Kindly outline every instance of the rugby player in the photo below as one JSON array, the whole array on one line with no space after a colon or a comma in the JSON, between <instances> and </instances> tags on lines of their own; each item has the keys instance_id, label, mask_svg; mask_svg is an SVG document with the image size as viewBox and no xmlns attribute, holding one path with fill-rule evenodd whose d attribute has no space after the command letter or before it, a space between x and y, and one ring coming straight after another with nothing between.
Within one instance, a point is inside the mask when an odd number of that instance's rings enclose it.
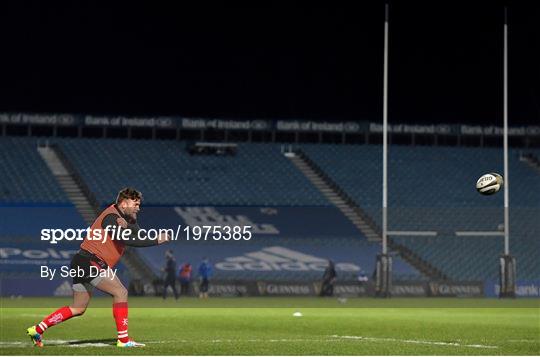
<instances>
[{"instance_id":1,"label":"rugby player","mask_svg":"<svg viewBox=\"0 0 540 357\"><path fill-rule=\"evenodd\" d=\"M124 188L119 192L115 203L107 207L96 219L92 225L88 235L71 261L71 270L81 268L84 272L83 276L77 276L73 278L73 301L71 305L62 307L46 317L36 325L28 328L27 332L35 346L43 347L42 334L49 328L73 317L82 315L87 307L94 287L113 296L113 315L117 329L117 347L141 347L145 344L135 342L128 337L128 291L116 275L112 274L112 270L122 256L127 246L140 247L155 246L169 241L170 237L162 232L157 239L146 239L137 223L137 215L140 209L142 194L133 188ZM113 238L110 232L131 230L123 234L129 234L129 240L119 239L116 233ZM96 271L102 273L97 276L91 272ZM96 267L90 270L90 266Z\"/></svg>"}]
</instances>

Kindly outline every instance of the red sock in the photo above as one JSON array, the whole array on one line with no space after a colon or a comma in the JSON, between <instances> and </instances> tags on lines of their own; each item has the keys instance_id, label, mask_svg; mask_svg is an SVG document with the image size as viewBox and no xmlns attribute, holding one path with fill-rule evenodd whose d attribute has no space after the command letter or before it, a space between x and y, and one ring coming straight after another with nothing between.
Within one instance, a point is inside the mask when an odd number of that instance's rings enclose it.
<instances>
[{"instance_id":1,"label":"red sock","mask_svg":"<svg viewBox=\"0 0 540 357\"><path fill-rule=\"evenodd\" d=\"M67 306L60 308L48 316L41 322L36 326L36 331L41 334L48 328L54 325L58 324L71 318L73 315L70 308Z\"/></svg>"},{"instance_id":2,"label":"red sock","mask_svg":"<svg viewBox=\"0 0 540 357\"><path fill-rule=\"evenodd\" d=\"M127 301L122 303L113 303L113 316L115 320L117 329L118 336L118 340L119 340L123 343L129 342L128 333L128 305Z\"/></svg>"}]
</instances>

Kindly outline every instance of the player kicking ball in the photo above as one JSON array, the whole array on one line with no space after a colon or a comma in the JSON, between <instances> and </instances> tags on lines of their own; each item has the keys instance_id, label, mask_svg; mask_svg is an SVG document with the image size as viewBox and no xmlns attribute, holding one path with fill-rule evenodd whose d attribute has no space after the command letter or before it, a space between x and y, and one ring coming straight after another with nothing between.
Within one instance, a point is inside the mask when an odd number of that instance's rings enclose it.
<instances>
[{"instance_id":1,"label":"player kicking ball","mask_svg":"<svg viewBox=\"0 0 540 357\"><path fill-rule=\"evenodd\" d=\"M49 328L73 317L82 315L87 307L94 287L113 296L113 315L117 329L117 347L144 347L143 343L138 343L128 337L128 292L112 269L118 262L124 253L126 246L141 247L153 246L168 242L170 238L162 232L157 239L151 240L139 235L139 227L136 220L140 207L142 196L140 192L131 188L125 188L119 192L115 203L106 208L96 219L90 228L89 233L74 256L71 262L71 269L85 272L73 278L73 303L69 306L62 307L46 317L36 325L28 328L27 332L35 346L43 347L42 335ZM125 233L129 240L119 239L120 234L111 234L111 232ZM94 273L99 270L99 274Z\"/></svg>"}]
</instances>

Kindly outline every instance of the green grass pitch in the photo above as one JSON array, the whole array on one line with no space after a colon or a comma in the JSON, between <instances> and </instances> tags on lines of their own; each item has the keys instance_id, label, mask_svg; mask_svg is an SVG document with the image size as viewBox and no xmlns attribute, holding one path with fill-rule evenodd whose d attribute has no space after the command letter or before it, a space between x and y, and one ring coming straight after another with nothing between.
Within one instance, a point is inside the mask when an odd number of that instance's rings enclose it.
<instances>
[{"instance_id":1,"label":"green grass pitch","mask_svg":"<svg viewBox=\"0 0 540 357\"><path fill-rule=\"evenodd\" d=\"M144 349L121 349L114 346L115 330L111 307L111 298L94 298L85 315L51 328L44 335L45 348L34 348L25 334L26 327L37 323L55 308L70 303L66 298L44 298L0 299L0 355L217 355L468 355L540 355L540 300L454 299L389 299L385 300L361 298L348 300L308 298L213 298L202 301L192 298L162 301L158 298L130 298L129 333L134 339L147 344ZM301 317L292 316L297 311L303 313Z\"/></svg>"}]
</instances>

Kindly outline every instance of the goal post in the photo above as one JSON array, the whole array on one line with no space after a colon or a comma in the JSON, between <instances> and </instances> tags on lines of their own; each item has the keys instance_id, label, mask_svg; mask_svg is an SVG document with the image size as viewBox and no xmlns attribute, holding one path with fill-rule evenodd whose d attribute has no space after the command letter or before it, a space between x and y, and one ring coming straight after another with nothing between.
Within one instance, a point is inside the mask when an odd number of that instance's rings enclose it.
<instances>
[{"instance_id":1,"label":"goal post","mask_svg":"<svg viewBox=\"0 0 540 357\"><path fill-rule=\"evenodd\" d=\"M392 279L392 257L388 254L377 254L376 269L375 294L375 296L380 297L391 297Z\"/></svg>"},{"instance_id":2,"label":"goal post","mask_svg":"<svg viewBox=\"0 0 540 357\"><path fill-rule=\"evenodd\" d=\"M388 153L388 66L388 43L389 21L389 5L385 3L384 39L383 74L383 171L382 190L383 194L382 201L382 252L377 255L375 274L375 296L380 297L391 297L392 267L392 259L388 254L388 235L387 210L388 206L387 191L387 184L388 180L387 169L388 163L387 159Z\"/></svg>"},{"instance_id":3,"label":"goal post","mask_svg":"<svg viewBox=\"0 0 540 357\"><path fill-rule=\"evenodd\" d=\"M509 179L508 156L508 26L507 9L505 6L504 11L504 37L503 60L504 65L503 72L503 127L504 175L504 253L500 258L500 287L499 298L515 297L516 287L516 258L510 255L509 240L510 236L509 211Z\"/></svg>"},{"instance_id":4,"label":"goal post","mask_svg":"<svg viewBox=\"0 0 540 357\"><path fill-rule=\"evenodd\" d=\"M499 287L500 285L499 296L501 298L514 298L516 295L516 260L514 256L508 255L500 255L500 278Z\"/></svg>"}]
</instances>

